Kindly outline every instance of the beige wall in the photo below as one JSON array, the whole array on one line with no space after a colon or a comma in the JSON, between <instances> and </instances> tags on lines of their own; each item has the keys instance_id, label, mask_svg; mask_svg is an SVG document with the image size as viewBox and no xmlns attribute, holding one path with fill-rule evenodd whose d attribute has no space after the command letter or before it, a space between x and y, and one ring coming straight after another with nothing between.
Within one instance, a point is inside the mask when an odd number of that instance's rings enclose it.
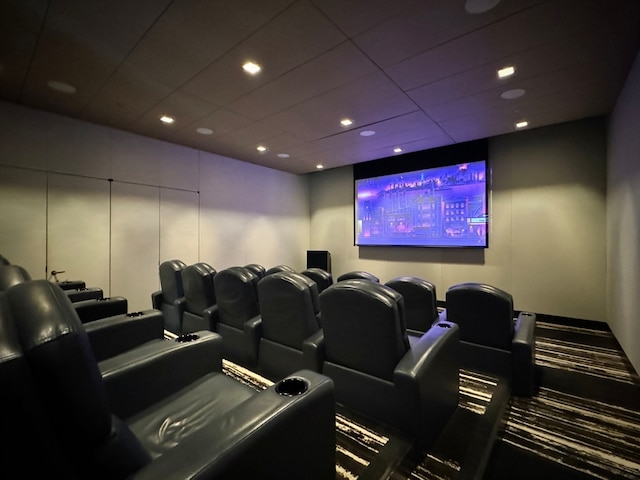
<instances>
[{"instance_id":1,"label":"beige wall","mask_svg":"<svg viewBox=\"0 0 640 480\"><path fill-rule=\"evenodd\" d=\"M284 262L296 269L304 269L309 239L309 212L307 179L220 156L6 103L0 102L0 251L11 262L23 265L34 278L45 278L53 270L66 270L60 279L84 279L88 285L103 288L107 295L128 297L131 310L151 308L150 294L159 288L158 263L164 260L178 258L188 264L203 260L218 270L237 264L260 263L267 267Z\"/></svg>"},{"instance_id":2,"label":"beige wall","mask_svg":"<svg viewBox=\"0 0 640 480\"><path fill-rule=\"evenodd\" d=\"M397 275L415 275L435 282L439 299L443 300L447 288L456 283L468 281L487 282L512 293L516 309L590 320L606 321L605 266L605 229L606 147L604 119L597 118L526 131L489 139L489 159L492 170L490 248L482 250L375 247L354 247L353 242L353 202L352 169L348 167L310 175L311 219L311 249L331 251L334 277L347 271L361 269L370 271L384 282Z\"/></svg>"},{"instance_id":3,"label":"beige wall","mask_svg":"<svg viewBox=\"0 0 640 480\"><path fill-rule=\"evenodd\" d=\"M640 373L640 174L640 53L638 55L611 117L609 128L607 206L607 213L608 317L611 328L628 356L636 371Z\"/></svg>"}]
</instances>

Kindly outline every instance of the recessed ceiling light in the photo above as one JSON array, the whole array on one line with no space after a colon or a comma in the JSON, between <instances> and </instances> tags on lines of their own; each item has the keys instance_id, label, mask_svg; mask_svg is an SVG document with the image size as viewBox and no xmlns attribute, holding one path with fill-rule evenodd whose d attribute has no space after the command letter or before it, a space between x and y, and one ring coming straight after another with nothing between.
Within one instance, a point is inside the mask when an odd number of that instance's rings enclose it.
<instances>
[{"instance_id":1,"label":"recessed ceiling light","mask_svg":"<svg viewBox=\"0 0 640 480\"><path fill-rule=\"evenodd\" d=\"M317 164L316 167L316 169L320 169L319 170L324 168L324 165L322 164Z\"/></svg>"},{"instance_id":2,"label":"recessed ceiling light","mask_svg":"<svg viewBox=\"0 0 640 480\"><path fill-rule=\"evenodd\" d=\"M360 132L360 136L367 137L375 135L376 132L372 130L365 130Z\"/></svg>"},{"instance_id":3,"label":"recessed ceiling light","mask_svg":"<svg viewBox=\"0 0 640 480\"><path fill-rule=\"evenodd\" d=\"M254 75L260 72L262 68L261 67L261 66L251 61L249 61L244 64L242 68L248 73L252 75Z\"/></svg>"},{"instance_id":4,"label":"recessed ceiling light","mask_svg":"<svg viewBox=\"0 0 640 480\"><path fill-rule=\"evenodd\" d=\"M160 117L160 119L161 121L166 124L172 124L176 121L175 120L173 117L165 115L164 115Z\"/></svg>"},{"instance_id":5,"label":"recessed ceiling light","mask_svg":"<svg viewBox=\"0 0 640 480\"><path fill-rule=\"evenodd\" d=\"M520 121L515 123L515 128L518 129L522 129L528 126L529 124L527 120L522 120Z\"/></svg>"},{"instance_id":6,"label":"recessed ceiling light","mask_svg":"<svg viewBox=\"0 0 640 480\"><path fill-rule=\"evenodd\" d=\"M502 68L497 71L498 78L506 78L511 76L515 74L515 67L510 65Z\"/></svg>"},{"instance_id":7,"label":"recessed ceiling light","mask_svg":"<svg viewBox=\"0 0 640 480\"><path fill-rule=\"evenodd\" d=\"M290 154L286 153L279 153L276 155L280 158L289 158L290 156Z\"/></svg>"},{"instance_id":8,"label":"recessed ceiling light","mask_svg":"<svg viewBox=\"0 0 640 480\"><path fill-rule=\"evenodd\" d=\"M202 127L200 127L196 129L197 133L204 135L209 135L213 134L213 130L208 128Z\"/></svg>"},{"instance_id":9,"label":"recessed ceiling light","mask_svg":"<svg viewBox=\"0 0 640 480\"><path fill-rule=\"evenodd\" d=\"M400 147L395 147L393 150L394 153L402 153L403 151L404 150Z\"/></svg>"},{"instance_id":10,"label":"recessed ceiling light","mask_svg":"<svg viewBox=\"0 0 640 480\"><path fill-rule=\"evenodd\" d=\"M345 118L341 120L340 123L342 126L347 127L353 124L353 120L352 120L348 118Z\"/></svg>"},{"instance_id":11,"label":"recessed ceiling light","mask_svg":"<svg viewBox=\"0 0 640 480\"><path fill-rule=\"evenodd\" d=\"M76 94L76 87L65 82L58 81L54 80L51 80L47 82L48 87L53 90L61 93L70 94Z\"/></svg>"},{"instance_id":12,"label":"recessed ceiling light","mask_svg":"<svg viewBox=\"0 0 640 480\"><path fill-rule=\"evenodd\" d=\"M516 99L524 95L526 90L518 88L517 89L513 89L505 91L500 95L502 99L511 100Z\"/></svg>"},{"instance_id":13,"label":"recessed ceiling light","mask_svg":"<svg viewBox=\"0 0 640 480\"><path fill-rule=\"evenodd\" d=\"M473 14L477 14L484 13L494 8L501 0L466 0L465 5L465 9L468 13Z\"/></svg>"},{"instance_id":14,"label":"recessed ceiling light","mask_svg":"<svg viewBox=\"0 0 640 480\"><path fill-rule=\"evenodd\" d=\"M263 145L260 145L256 148L259 152L263 153L267 151L268 149L267 147Z\"/></svg>"}]
</instances>

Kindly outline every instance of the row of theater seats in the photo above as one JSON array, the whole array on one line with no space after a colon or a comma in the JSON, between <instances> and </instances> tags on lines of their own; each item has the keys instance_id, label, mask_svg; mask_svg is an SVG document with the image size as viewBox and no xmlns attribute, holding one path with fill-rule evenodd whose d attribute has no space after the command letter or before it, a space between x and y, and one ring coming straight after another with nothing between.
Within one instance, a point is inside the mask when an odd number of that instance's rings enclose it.
<instances>
[{"instance_id":1,"label":"row of theater seats","mask_svg":"<svg viewBox=\"0 0 640 480\"><path fill-rule=\"evenodd\" d=\"M400 293L404 300L406 327L410 335L420 335L436 322L446 319L460 327L460 361L463 368L501 376L510 381L512 391L515 395L529 397L534 394L537 382L535 367L535 328L536 314L529 312L514 313L514 303L512 295L492 285L470 282L453 285L445 292L445 307L440 313L437 306L436 286L427 281L416 277L402 276L390 280L384 284ZM343 274L338 281L350 278L360 278L379 283L378 278L368 272L354 271Z\"/></svg>"},{"instance_id":2,"label":"row of theater seats","mask_svg":"<svg viewBox=\"0 0 640 480\"><path fill-rule=\"evenodd\" d=\"M229 268L217 272L209 265L200 263L188 266L176 260L162 263L163 290L154 294L157 298L164 294L168 277L173 285L184 289L174 292L174 304L165 306L175 314L183 309L182 329L197 318L205 319L206 327L222 335L224 357L275 381L297 369L304 368L327 375L335 381L337 400L346 406L403 430L427 445L434 440L457 405L458 393L458 372L460 367L499 375L510 381L515 395L530 396L534 389L534 314L522 313L514 320L513 301L510 295L488 285L463 283L447 290L447 310L437 312L435 285L416 277L397 277L384 284L369 272L357 271L342 274L334 285L330 273L319 271L298 273L282 265L265 271L255 265ZM321 281L312 280L315 273Z\"/></svg>"},{"instance_id":3,"label":"row of theater seats","mask_svg":"<svg viewBox=\"0 0 640 480\"><path fill-rule=\"evenodd\" d=\"M0 378L3 384L2 407L7 414L3 423L4 446L0 453L5 468L16 478L180 479L189 478L293 478L335 479L335 402L333 382L323 375L307 370L297 371L260 393L222 373L222 338L214 332L201 331L170 341L164 338L164 319L159 311L133 316L115 326L117 334L109 333L111 341L120 345L101 357L86 328L116 319L112 317L82 323L70 298L57 283L30 279L23 268L5 263L0 269L0 316ZM146 337L123 348L122 340L130 341L137 324L142 322ZM19 461L27 455L31 461Z\"/></svg>"}]
</instances>

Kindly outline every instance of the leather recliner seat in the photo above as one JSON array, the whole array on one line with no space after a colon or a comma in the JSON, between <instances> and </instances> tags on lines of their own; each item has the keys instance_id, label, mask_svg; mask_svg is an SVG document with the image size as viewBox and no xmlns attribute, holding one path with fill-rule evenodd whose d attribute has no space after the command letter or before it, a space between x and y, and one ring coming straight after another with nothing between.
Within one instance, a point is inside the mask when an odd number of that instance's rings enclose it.
<instances>
[{"instance_id":1,"label":"leather recliner seat","mask_svg":"<svg viewBox=\"0 0 640 480\"><path fill-rule=\"evenodd\" d=\"M436 441L458 404L459 392L459 327L449 322L440 322L421 336L409 341L404 320L404 308L402 296L389 287L367 280L342 280L320 293L320 307L322 318L323 340L319 346L323 354L322 372L334 380L337 401L350 408L401 430L415 438L421 447L428 448Z\"/></svg>"},{"instance_id":2,"label":"leather recliner seat","mask_svg":"<svg viewBox=\"0 0 640 480\"><path fill-rule=\"evenodd\" d=\"M181 273L185 300L185 309L183 314L182 329L183 334L189 333L200 330L214 330L217 319L217 310L214 280L216 274L216 270L208 264L204 262L200 262L184 268Z\"/></svg>"},{"instance_id":3,"label":"leather recliner seat","mask_svg":"<svg viewBox=\"0 0 640 480\"><path fill-rule=\"evenodd\" d=\"M391 279L385 284L401 294L404 300L406 325L410 334L415 335L421 335L427 331L439 317L437 306L436 289L435 285L428 281L417 277L409 276L402 276Z\"/></svg>"},{"instance_id":4,"label":"leather recliner seat","mask_svg":"<svg viewBox=\"0 0 640 480\"><path fill-rule=\"evenodd\" d=\"M220 337L212 332L200 332L204 338L195 340L195 358L188 364L164 363L175 367L162 375L141 374L141 365L129 362L99 367L93 355L84 327L63 291L48 281L37 280L15 285L0 296L1 349L13 353L0 358L0 373L4 385L11 379L11 392L2 399L24 416L6 423L8 437L18 440L3 453L15 454L26 445L26 435L34 437L29 449L37 448L38 462L16 462L17 454L5 467L11 471L57 478L135 479L234 478L292 478L335 479L335 404L331 380L314 372L301 371L264 391L258 392L221 373L220 356L215 353ZM185 385L175 385L190 376L176 374L202 370ZM145 364L159 360L157 355L148 355L138 361ZM175 348L190 351L189 344ZM148 373L155 370L142 367Z\"/></svg>"},{"instance_id":5,"label":"leather recliner seat","mask_svg":"<svg viewBox=\"0 0 640 480\"><path fill-rule=\"evenodd\" d=\"M218 311L218 320L214 330L221 335L224 341L224 357L249 369L257 369L259 342L262 335L262 320L260 314L257 285L259 280L257 276L244 267L236 266L219 271L214 277L214 281Z\"/></svg>"},{"instance_id":6,"label":"leather recliner seat","mask_svg":"<svg viewBox=\"0 0 640 480\"><path fill-rule=\"evenodd\" d=\"M317 286L315 282L302 274L287 272L278 272L264 277L258 284L259 305L262 322L262 335L260 339L258 358L258 371L263 375L273 380L281 379L296 370L303 368L319 371L320 367L317 351L312 347L318 338L317 334L321 334L319 324L319 304Z\"/></svg>"},{"instance_id":7,"label":"leather recliner seat","mask_svg":"<svg viewBox=\"0 0 640 480\"><path fill-rule=\"evenodd\" d=\"M185 302L181 271L187 266L182 260L169 260L161 263L159 267L159 273L161 290L151 293L152 308L162 311L165 317L165 328L172 333L179 335L182 333L182 324L185 307Z\"/></svg>"},{"instance_id":8,"label":"leather recliner seat","mask_svg":"<svg viewBox=\"0 0 640 480\"><path fill-rule=\"evenodd\" d=\"M461 342L461 361L464 368L501 376L510 382L513 393L518 396L533 396L536 387L535 368L535 328L536 314L522 311L515 319L512 295L496 287L480 283L468 282L451 286L446 293L446 311L440 316L460 326Z\"/></svg>"}]
</instances>

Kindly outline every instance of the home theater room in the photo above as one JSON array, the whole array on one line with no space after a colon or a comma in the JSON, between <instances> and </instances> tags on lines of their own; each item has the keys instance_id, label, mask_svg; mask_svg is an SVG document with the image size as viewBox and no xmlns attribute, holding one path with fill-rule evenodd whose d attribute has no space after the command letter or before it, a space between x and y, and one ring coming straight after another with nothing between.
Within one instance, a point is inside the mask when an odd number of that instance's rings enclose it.
<instances>
[{"instance_id":1,"label":"home theater room","mask_svg":"<svg viewBox=\"0 0 640 480\"><path fill-rule=\"evenodd\" d=\"M2 0L0 7L0 358L3 479L133 479L480 480L640 479L640 90L640 0Z\"/></svg>"}]
</instances>

